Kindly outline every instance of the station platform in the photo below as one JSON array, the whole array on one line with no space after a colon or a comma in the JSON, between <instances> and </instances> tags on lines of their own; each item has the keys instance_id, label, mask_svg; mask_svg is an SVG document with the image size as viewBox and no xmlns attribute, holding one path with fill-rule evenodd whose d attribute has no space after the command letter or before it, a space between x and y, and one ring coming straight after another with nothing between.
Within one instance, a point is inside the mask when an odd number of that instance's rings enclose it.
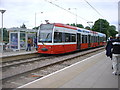
<instances>
[{"instance_id":1,"label":"station platform","mask_svg":"<svg viewBox=\"0 0 120 90\"><path fill-rule=\"evenodd\" d=\"M19 51L15 51L3 52L0 56L0 58L13 56L22 55L34 53L36 53L38 52L34 49L30 50L32 51L21 50Z\"/></svg>"},{"instance_id":2,"label":"station platform","mask_svg":"<svg viewBox=\"0 0 120 90\"><path fill-rule=\"evenodd\" d=\"M118 88L119 86L118 80L119 76L113 75L112 74L112 62L109 58L105 56L105 51L90 57L72 65L60 70L48 75L34 81L19 87L18 88L18 90L19 90L19 88Z\"/></svg>"}]
</instances>

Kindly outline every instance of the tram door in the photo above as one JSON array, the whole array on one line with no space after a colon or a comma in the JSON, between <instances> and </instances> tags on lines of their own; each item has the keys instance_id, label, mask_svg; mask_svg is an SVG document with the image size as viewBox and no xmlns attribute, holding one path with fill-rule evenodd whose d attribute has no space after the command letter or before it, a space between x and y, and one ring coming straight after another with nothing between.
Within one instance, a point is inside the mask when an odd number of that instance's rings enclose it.
<instances>
[{"instance_id":1,"label":"tram door","mask_svg":"<svg viewBox=\"0 0 120 90\"><path fill-rule=\"evenodd\" d=\"M100 37L98 35L98 45L100 45Z\"/></svg>"},{"instance_id":2,"label":"tram door","mask_svg":"<svg viewBox=\"0 0 120 90\"><path fill-rule=\"evenodd\" d=\"M81 34L79 33L77 33L77 50L80 49L81 41Z\"/></svg>"},{"instance_id":3,"label":"tram door","mask_svg":"<svg viewBox=\"0 0 120 90\"><path fill-rule=\"evenodd\" d=\"M91 36L89 34L88 37L88 47L92 46L90 45L91 41L89 40L91 40Z\"/></svg>"}]
</instances>

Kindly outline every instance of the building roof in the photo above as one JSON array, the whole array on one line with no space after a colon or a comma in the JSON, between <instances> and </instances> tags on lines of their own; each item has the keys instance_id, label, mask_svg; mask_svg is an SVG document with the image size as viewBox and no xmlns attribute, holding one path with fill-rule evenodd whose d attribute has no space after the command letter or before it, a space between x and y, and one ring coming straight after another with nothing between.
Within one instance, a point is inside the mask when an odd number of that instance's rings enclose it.
<instances>
[{"instance_id":1,"label":"building roof","mask_svg":"<svg viewBox=\"0 0 120 90\"><path fill-rule=\"evenodd\" d=\"M7 28L8 31L17 32L36 32L38 31L34 29L30 29L18 28Z\"/></svg>"}]
</instances>

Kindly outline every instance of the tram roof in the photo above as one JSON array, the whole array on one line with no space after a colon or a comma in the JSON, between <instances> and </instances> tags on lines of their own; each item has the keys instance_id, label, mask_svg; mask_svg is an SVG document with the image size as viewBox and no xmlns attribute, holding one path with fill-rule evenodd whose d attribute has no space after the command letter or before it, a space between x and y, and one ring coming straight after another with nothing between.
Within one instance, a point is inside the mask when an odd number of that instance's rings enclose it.
<instances>
[{"instance_id":1,"label":"tram roof","mask_svg":"<svg viewBox=\"0 0 120 90\"><path fill-rule=\"evenodd\" d=\"M107 36L105 34L98 32L98 35L101 36Z\"/></svg>"},{"instance_id":2,"label":"tram roof","mask_svg":"<svg viewBox=\"0 0 120 90\"><path fill-rule=\"evenodd\" d=\"M97 34L97 32L89 30L82 28L80 28L68 25L59 23L54 23L55 26L67 28L77 30L80 32L88 33L92 33Z\"/></svg>"},{"instance_id":3,"label":"tram roof","mask_svg":"<svg viewBox=\"0 0 120 90\"><path fill-rule=\"evenodd\" d=\"M48 23L50 24L54 24L54 26L67 28L77 30L80 32L89 33L97 34L101 36L105 36L105 34L98 32L90 30L84 29L85 28L80 28L73 26L68 25L60 23Z\"/></svg>"},{"instance_id":4,"label":"tram roof","mask_svg":"<svg viewBox=\"0 0 120 90\"><path fill-rule=\"evenodd\" d=\"M54 23L55 26L67 28L77 30L77 27L72 26L64 24L58 23Z\"/></svg>"}]
</instances>

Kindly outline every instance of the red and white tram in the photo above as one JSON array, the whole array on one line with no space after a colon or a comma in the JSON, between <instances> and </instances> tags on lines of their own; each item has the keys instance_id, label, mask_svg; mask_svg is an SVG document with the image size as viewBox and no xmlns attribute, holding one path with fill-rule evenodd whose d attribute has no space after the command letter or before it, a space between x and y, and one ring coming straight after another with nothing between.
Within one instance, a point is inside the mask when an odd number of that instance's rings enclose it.
<instances>
[{"instance_id":1,"label":"red and white tram","mask_svg":"<svg viewBox=\"0 0 120 90\"><path fill-rule=\"evenodd\" d=\"M81 28L76 27L63 24L59 23L55 23L51 24L41 24L39 29L38 32L38 53L47 54L60 54L74 51L79 50L85 49L93 47L101 46L105 44L105 42L104 42L106 37L105 34L104 34L97 32L92 31Z\"/></svg>"}]
</instances>

